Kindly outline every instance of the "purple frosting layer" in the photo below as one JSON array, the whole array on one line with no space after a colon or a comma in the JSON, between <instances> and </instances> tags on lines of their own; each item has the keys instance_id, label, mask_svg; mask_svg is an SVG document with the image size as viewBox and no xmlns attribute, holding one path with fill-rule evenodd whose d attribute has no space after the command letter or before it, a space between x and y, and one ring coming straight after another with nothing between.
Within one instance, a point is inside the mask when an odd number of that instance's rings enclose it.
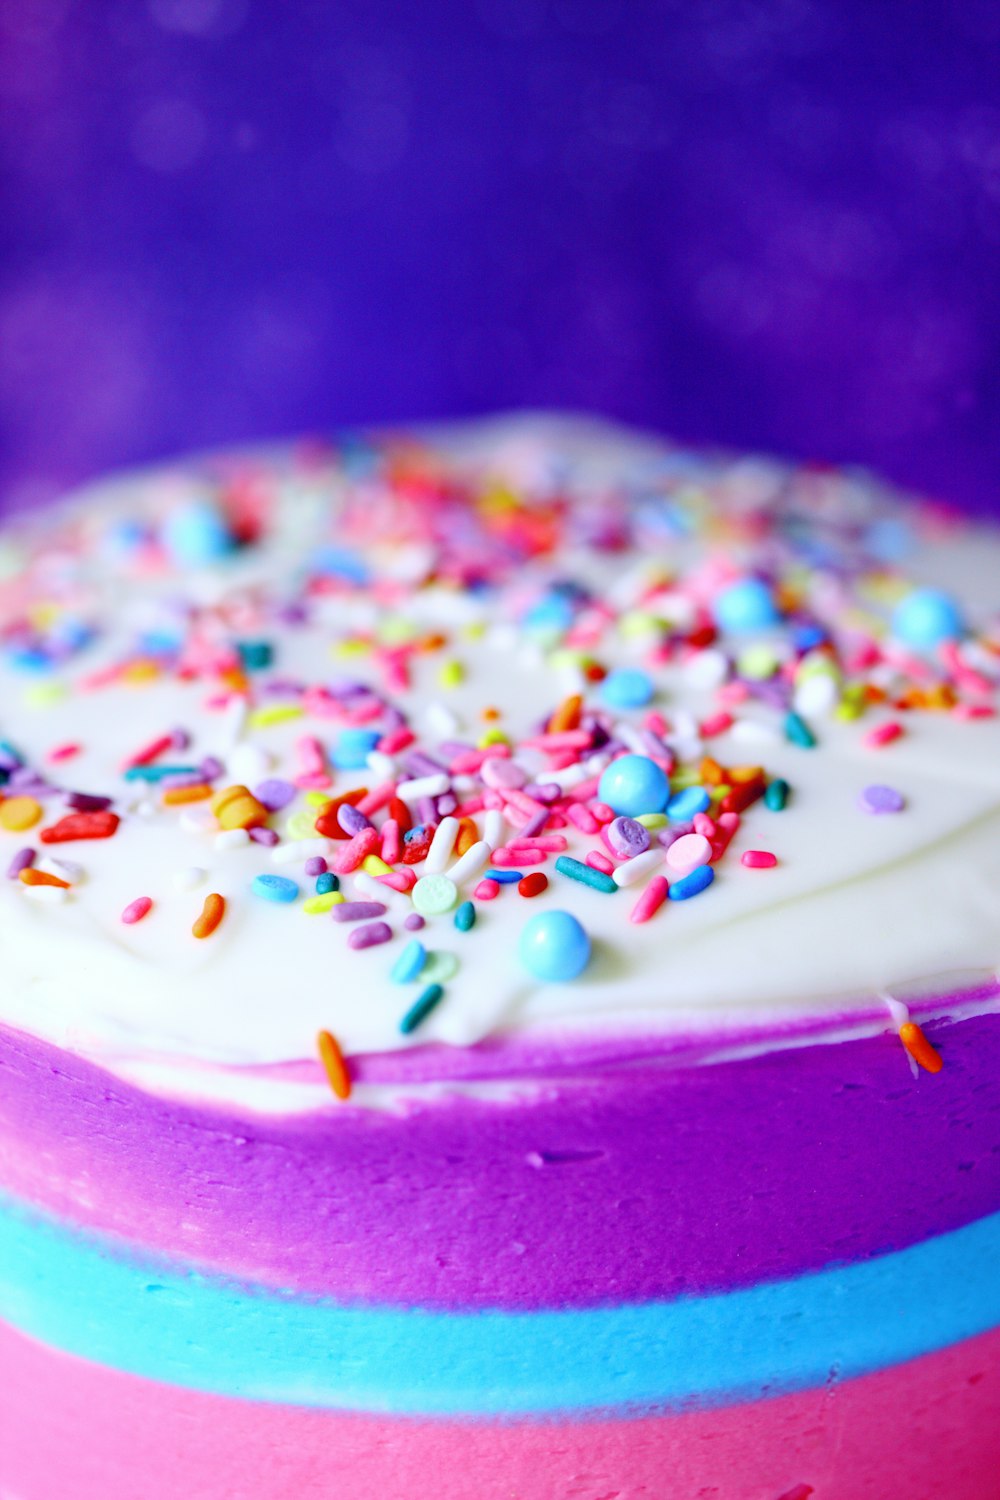
<instances>
[{"instance_id":1,"label":"purple frosting layer","mask_svg":"<svg viewBox=\"0 0 1000 1500\"><path fill-rule=\"evenodd\" d=\"M193 1263L281 1286L357 1300L450 1307L539 1307L624 1302L743 1286L902 1248L1000 1209L1000 1015L928 1026L945 1060L941 1074L912 1077L900 1041L892 1035L804 1047L726 1063L674 1068L649 1061L538 1084L506 1102L440 1097L400 1114L335 1104L304 1118L260 1119L167 1102L120 1083L97 1067L11 1032L0 1032L0 1187L76 1221Z\"/></svg>"}]
</instances>

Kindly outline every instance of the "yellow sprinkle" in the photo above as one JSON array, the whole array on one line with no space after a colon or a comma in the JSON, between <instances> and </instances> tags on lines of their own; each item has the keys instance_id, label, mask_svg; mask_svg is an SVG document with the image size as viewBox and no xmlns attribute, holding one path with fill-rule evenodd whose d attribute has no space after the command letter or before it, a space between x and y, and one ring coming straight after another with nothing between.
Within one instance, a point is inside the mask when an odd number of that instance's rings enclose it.
<instances>
[{"instance_id":1,"label":"yellow sprinkle","mask_svg":"<svg viewBox=\"0 0 1000 1500\"><path fill-rule=\"evenodd\" d=\"M303 708L298 705L275 705L270 707L255 710L248 717L248 726L255 729L267 727L303 717Z\"/></svg>"},{"instance_id":2,"label":"yellow sprinkle","mask_svg":"<svg viewBox=\"0 0 1000 1500\"><path fill-rule=\"evenodd\" d=\"M160 665L153 661L141 659L130 663L122 670L119 680L123 682L138 685L150 682L162 676Z\"/></svg>"},{"instance_id":3,"label":"yellow sprinkle","mask_svg":"<svg viewBox=\"0 0 1000 1500\"><path fill-rule=\"evenodd\" d=\"M379 636L382 642L389 645L396 644L401 644L412 640L417 631L413 622L404 618L396 616L389 616L380 622L379 629Z\"/></svg>"},{"instance_id":4,"label":"yellow sprinkle","mask_svg":"<svg viewBox=\"0 0 1000 1500\"><path fill-rule=\"evenodd\" d=\"M322 808L330 801L330 796L328 792L314 790L306 792L304 799L310 807Z\"/></svg>"},{"instance_id":5,"label":"yellow sprinkle","mask_svg":"<svg viewBox=\"0 0 1000 1500\"><path fill-rule=\"evenodd\" d=\"M465 676L465 669L462 663L456 659L444 664L439 671L438 678L439 684L444 688L455 688L461 684Z\"/></svg>"},{"instance_id":6,"label":"yellow sprinkle","mask_svg":"<svg viewBox=\"0 0 1000 1500\"><path fill-rule=\"evenodd\" d=\"M68 693L66 686L62 683L56 682L34 684L27 689L23 696L23 701L27 707L38 709L48 707L65 699Z\"/></svg>"},{"instance_id":7,"label":"yellow sprinkle","mask_svg":"<svg viewBox=\"0 0 1000 1500\"><path fill-rule=\"evenodd\" d=\"M391 873L391 867L387 864L378 856L373 854L366 857L362 864L362 870L369 875L376 876Z\"/></svg>"},{"instance_id":8,"label":"yellow sprinkle","mask_svg":"<svg viewBox=\"0 0 1000 1500\"><path fill-rule=\"evenodd\" d=\"M494 744L510 744L509 736L497 727L486 731L480 738L477 743L477 748L481 749L485 749Z\"/></svg>"},{"instance_id":9,"label":"yellow sprinkle","mask_svg":"<svg viewBox=\"0 0 1000 1500\"><path fill-rule=\"evenodd\" d=\"M7 799L0 803L0 824L5 830L19 832L31 828L41 820L43 813L42 805L33 798L26 796L16 796Z\"/></svg>"},{"instance_id":10,"label":"yellow sprinkle","mask_svg":"<svg viewBox=\"0 0 1000 1500\"><path fill-rule=\"evenodd\" d=\"M331 654L340 657L349 657L369 654L372 648L371 643L365 640L353 638L334 643L331 647Z\"/></svg>"},{"instance_id":11,"label":"yellow sprinkle","mask_svg":"<svg viewBox=\"0 0 1000 1500\"><path fill-rule=\"evenodd\" d=\"M311 810L302 809L290 814L285 823L285 832L289 838L295 840L310 838L316 836L316 814Z\"/></svg>"},{"instance_id":12,"label":"yellow sprinkle","mask_svg":"<svg viewBox=\"0 0 1000 1500\"><path fill-rule=\"evenodd\" d=\"M345 899L344 895L339 891L333 891L312 896L304 902L301 909L307 914L312 915L325 913L332 909L335 905L343 903Z\"/></svg>"},{"instance_id":13,"label":"yellow sprinkle","mask_svg":"<svg viewBox=\"0 0 1000 1500\"><path fill-rule=\"evenodd\" d=\"M651 831L665 827L669 821L665 813L661 813L640 814L635 820Z\"/></svg>"}]
</instances>

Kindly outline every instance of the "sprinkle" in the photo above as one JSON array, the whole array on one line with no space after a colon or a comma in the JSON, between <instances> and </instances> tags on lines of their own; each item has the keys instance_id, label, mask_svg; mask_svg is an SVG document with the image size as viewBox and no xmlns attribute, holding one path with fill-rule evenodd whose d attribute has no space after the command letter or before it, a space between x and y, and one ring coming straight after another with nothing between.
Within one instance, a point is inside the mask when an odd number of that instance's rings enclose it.
<instances>
[{"instance_id":1,"label":"sprinkle","mask_svg":"<svg viewBox=\"0 0 1000 1500\"><path fill-rule=\"evenodd\" d=\"M287 877L268 873L263 873L255 876L251 884L253 894L267 901L287 904L295 901L299 894L299 886L295 881Z\"/></svg>"},{"instance_id":2,"label":"sprinkle","mask_svg":"<svg viewBox=\"0 0 1000 1500\"><path fill-rule=\"evenodd\" d=\"M442 985L438 983L432 983L427 986L399 1022L399 1031L405 1035L412 1033L430 1014L443 998L444 992Z\"/></svg>"},{"instance_id":3,"label":"sprinkle","mask_svg":"<svg viewBox=\"0 0 1000 1500\"><path fill-rule=\"evenodd\" d=\"M24 831L35 825L43 817L43 808L36 799L26 796L13 796L0 803L0 825L7 831Z\"/></svg>"},{"instance_id":4,"label":"sprinkle","mask_svg":"<svg viewBox=\"0 0 1000 1500\"><path fill-rule=\"evenodd\" d=\"M928 1039L919 1025L911 1021L907 1021L900 1027L899 1036L906 1050L918 1065L930 1073L938 1073L944 1064L941 1055Z\"/></svg>"},{"instance_id":5,"label":"sprinkle","mask_svg":"<svg viewBox=\"0 0 1000 1500\"><path fill-rule=\"evenodd\" d=\"M250 843L250 831L242 828L236 828L221 831L216 834L213 840L213 847L222 851L244 847Z\"/></svg>"},{"instance_id":6,"label":"sprinkle","mask_svg":"<svg viewBox=\"0 0 1000 1500\"><path fill-rule=\"evenodd\" d=\"M70 889L70 883L50 873L31 866L26 866L20 870L18 879L26 886L35 887L45 886L65 890Z\"/></svg>"},{"instance_id":7,"label":"sprinkle","mask_svg":"<svg viewBox=\"0 0 1000 1500\"><path fill-rule=\"evenodd\" d=\"M163 794L163 802L165 806L184 805L209 800L213 795L213 790L210 785L203 783L196 783L191 785L172 787L165 790Z\"/></svg>"},{"instance_id":8,"label":"sprinkle","mask_svg":"<svg viewBox=\"0 0 1000 1500\"><path fill-rule=\"evenodd\" d=\"M571 879L603 893L613 894L618 888L613 878L573 858L566 856L560 856L555 863L556 870Z\"/></svg>"},{"instance_id":9,"label":"sprinkle","mask_svg":"<svg viewBox=\"0 0 1000 1500\"><path fill-rule=\"evenodd\" d=\"M418 913L414 912L408 915L403 924L405 929L411 931L419 931L426 925L424 917Z\"/></svg>"},{"instance_id":10,"label":"sprinkle","mask_svg":"<svg viewBox=\"0 0 1000 1500\"><path fill-rule=\"evenodd\" d=\"M643 707L650 702L654 694L654 682L648 673L640 669L632 668L620 668L609 672L600 685L599 696L607 706L616 709L627 709Z\"/></svg>"},{"instance_id":11,"label":"sprinkle","mask_svg":"<svg viewBox=\"0 0 1000 1500\"><path fill-rule=\"evenodd\" d=\"M342 831L351 838L372 826L369 819L355 806L345 800L338 805L336 812L337 823Z\"/></svg>"},{"instance_id":12,"label":"sprinkle","mask_svg":"<svg viewBox=\"0 0 1000 1500\"><path fill-rule=\"evenodd\" d=\"M396 789L398 797L408 803L417 801L421 798L442 796L449 790L450 784L449 776L445 773L441 773L419 777L399 783Z\"/></svg>"},{"instance_id":13,"label":"sprinkle","mask_svg":"<svg viewBox=\"0 0 1000 1500\"><path fill-rule=\"evenodd\" d=\"M598 870L607 875L612 875L615 867L614 861L597 849L591 849L586 856L585 863L592 868Z\"/></svg>"},{"instance_id":14,"label":"sprinkle","mask_svg":"<svg viewBox=\"0 0 1000 1500\"><path fill-rule=\"evenodd\" d=\"M612 879L616 887L623 888L636 884L652 872L662 866L664 857L662 848L658 846L634 857L617 866L613 872Z\"/></svg>"},{"instance_id":15,"label":"sprinkle","mask_svg":"<svg viewBox=\"0 0 1000 1500\"><path fill-rule=\"evenodd\" d=\"M672 883L668 893L669 899L676 901L681 901L695 896L705 890L714 881L715 875L714 868L710 865L702 865Z\"/></svg>"},{"instance_id":16,"label":"sprinkle","mask_svg":"<svg viewBox=\"0 0 1000 1500\"><path fill-rule=\"evenodd\" d=\"M317 1047L331 1090L338 1099L346 1100L350 1097L352 1085L347 1064L339 1044L329 1031L321 1030L317 1037Z\"/></svg>"},{"instance_id":17,"label":"sprinkle","mask_svg":"<svg viewBox=\"0 0 1000 1500\"><path fill-rule=\"evenodd\" d=\"M454 924L459 931L468 932L475 925L476 917L476 910L472 901L466 900L461 903L455 912Z\"/></svg>"},{"instance_id":18,"label":"sprinkle","mask_svg":"<svg viewBox=\"0 0 1000 1500\"><path fill-rule=\"evenodd\" d=\"M666 814L670 821L680 823L690 822L696 814L707 812L711 804L711 795L704 786L695 785L676 792L669 800L666 807Z\"/></svg>"},{"instance_id":19,"label":"sprinkle","mask_svg":"<svg viewBox=\"0 0 1000 1500\"><path fill-rule=\"evenodd\" d=\"M388 924L382 921L375 921L352 930L348 938L348 944L352 949L359 950L380 945L390 940L392 936L392 931Z\"/></svg>"},{"instance_id":20,"label":"sprinkle","mask_svg":"<svg viewBox=\"0 0 1000 1500\"><path fill-rule=\"evenodd\" d=\"M667 849L665 858L668 866L673 870L683 873L688 873L693 869L709 863L712 857L712 846L708 838L700 832L680 835Z\"/></svg>"},{"instance_id":21,"label":"sprinkle","mask_svg":"<svg viewBox=\"0 0 1000 1500\"><path fill-rule=\"evenodd\" d=\"M891 629L897 640L918 651L930 650L944 642L958 638L964 633L964 624L958 604L948 593L931 588L914 589L897 606L892 616Z\"/></svg>"},{"instance_id":22,"label":"sprinkle","mask_svg":"<svg viewBox=\"0 0 1000 1500\"><path fill-rule=\"evenodd\" d=\"M903 736L904 732L903 726L897 722L891 721L882 724L870 730L863 738L863 744L869 748L880 748L894 741Z\"/></svg>"},{"instance_id":23,"label":"sprinkle","mask_svg":"<svg viewBox=\"0 0 1000 1500\"><path fill-rule=\"evenodd\" d=\"M501 868L491 868L486 871L486 878L498 885L516 884L523 876L523 871L519 869Z\"/></svg>"},{"instance_id":24,"label":"sprinkle","mask_svg":"<svg viewBox=\"0 0 1000 1500\"><path fill-rule=\"evenodd\" d=\"M70 813L50 827L42 830L39 836L42 843L50 844L81 840L102 839L113 836L119 825L119 819L116 814L106 811ZM0 804L1 815L5 804Z\"/></svg>"},{"instance_id":25,"label":"sprinkle","mask_svg":"<svg viewBox=\"0 0 1000 1500\"><path fill-rule=\"evenodd\" d=\"M316 894L306 899L302 907L303 912L309 915L325 914L337 905L345 900L344 896L338 890L328 890Z\"/></svg>"},{"instance_id":26,"label":"sprinkle","mask_svg":"<svg viewBox=\"0 0 1000 1500\"><path fill-rule=\"evenodd\" d=\"M270 812L280 811L293 801L296 794L296 790L292 783L286 780L274 778L270 778L259 783L254 789L254 797Z\"/></svg>"},{"instance_id":27,"label":"sprinkle","mask_svg":"<svg viewBox=\"0 0 1000 1500\"><path fill-rule=\"evenodd\" d=\"M473 894L477 900L486 902L495 900L500 892L500 882L493 878L487 877L478 882Z\"/></svg>"},{"instance_id":28,"label":"sprinkle","mask_svg":"<svg viewBox=\"0 0 1000 1500\"><path fill-rule=\"evenodd\" d=\"M816 738L809 726L802 717L793 711L788 711L784 721L784 732L787 740L803 748L812 748L816 746Z\"/></svg>"},{"instance_id":29,"label":"sprinkle","mask_svg":"<svg viewBox=\"0 0 1000 1500\"><path fill-rule=\"evenodd\" d=\"M425 916L440 915L452 910L458 900L458 892L455 882L444 874L430 874L418 879L411 893L413 904L416 910Z\"/></svg>"},{"instance_id":30,"label":"sprinkle","mask_svg":"<svg viewBox=\"0 0 1000 1500\"><path fill-rule=\"evenodd\" d=\"M227 831L236 828L247 828L255 824L265 823L270 811L253 796L243 784L234 784L220 790L213 798L211 809L222 829Z\"/></svg>"},{"instance_id":31,"label":"sprinkle","mask_svg":"<svg viewBox=\"0 0 1000 1500\"><path fill-rule=\"evenodd\" d=\"M669 888L667 879L662 874L653 877L649 884L641 894L630 912L630 922L637 924L645 923L656 913L667 899Z\"/></svg>"},{"instance_id":32,"label":"sprinkle","mask_svg":"<svg viewBox=\"0 0 1000 1500\"><path fill-rule=\"evenodd\" d=\"M523 897L530 899L539 895L547 889L549 883L546 875L540 871L536 871L525 876L518 883L518 893Z\"/></svg>"},{"instance_id":33,"label":"sprinkle","mask_svg":"<svg viewBox=\"0 0 1000 1500\"><path fill-rule=\"evenodd\" d=\"M435 832L425 861L425 873L429 875L443 872L451 856L459 830L459 820L452 816L448 816L442 819Z\"/></svg>"},{"instance_id":34,"label":"sprinkle","mask_svg":"<svg viewBox=\"0 0 1000 1500\"><path fill-rule=\"evenodd\" d=\"M610 850L620 858L631 858L648 850L650 843L649 833L645 827L632 818L625 816L618 816L606 825L601 835Z\"/></svg>"},{"instance_id":35,"label":"sprinkle","mask_svg":"<svg viewBox=\"0 0 1000 1500\"><path fill-rule=\"evenodd\" d=\"M726 586L716 597L713 604L713 613L717 626L729 634L744 634L768 630L779 624L780 618L771 588L763 580L751 576L739 580Z\"/></svg>"},{"instance_id":36,"label":"sprinkle","mask_svg":"<svg viewBox=\"0 0 1000 1500\"><path fill-rule=\"evenodd\" d=\"M423 969L427 958L426 949L418 939L413 938L404 947L390 971L390 977L393 982L399 984L409 983L417 978Z\"/></svg>"},{"instance_id":37,"label":"sprinkle","mask_svg":"<svg viewBox=\"0 0 1000 1500\"><path fill-rule=\"evenodd\" d=\"M384 903L377 901L345 901L337 905L333 913L334 919L340 923L347 923L362 920L368 920L383 916L387 909Z\"/></svg>"},{"instance_id":38,"label":"sprinkle","mask_svg":"<svg viewBox=\"0 0 1000 1500\"><path fill-rule=\"evenodd\" d=\"M745 851L741 856L741 863L744 867L756 869L765 869L774 868L777 864L777 858L772 852L754 849Z\"/></svg>"},{"instance_id":39,"label":"sprinkle","mask_svg":"<svg viewBox=\"0 0 1000 1500\"><path fill-rule=\"evenodd\" d=\"M491 845L484 839L476 842L464 853L448 871L448 877L457 885L476 879L486 867L491 857Z\"/></svg>"},{"instance_id":40,"label":"sprinkle","mask_svg":"<svg viewBox=\"0 0 1000 1500\"><path fill-rule=\"evenodd\" d=\"M225 900L219 893L210 893L205 899L202 911L194 923L192 929L193 934L196 938L201 939L208 937L217 929L224 917L226 906Z\"/></svg>"},{"instance_id":41,"label":"sprinkle","mask_svg":"<svg viewBox=\"0 0 1000 1500\"><path fill-rule=\"evenodd\" d=\"M7 879L17 879L22 871L32 866L36 857L36 851L30 847L24 847L14 855L7 870Z\"/></svg>"},{"instance_id":42,"label":"sprinkle","mask_svg":"<svg viewBox=\"0 0 1000 1500\"><path fill-rule=\"evenodd\" d=\"M145 896L141 896L134 899L123 911L121 917L122 922L127 925L134 925L143 919L151 911L153 904L152 898Z\"/></svg>"},{"instance_id":43,"label":"sprinkle","mask_svg":"<svg viewBox=\"0 0 1000 1500\"><path fill-rule=\"evenodd\" d=\"M860 795L859 804L862 810L874 815L899 813L905 806L905 799L899 791L888 786L876 785L867 786Z\"/></svg>"},{"instance_id":44,"label":"sprinkle","mask_svg":"<svg viewBox=\"0 0 1000 1500\"><path fill-rule=\"evenodd\" d=\"M776 778L768 784L764 791L763 798L765 804L771 811L779 811L785 809L790 792L789 784L783 778Z\"/></svg>"}]
</instances>

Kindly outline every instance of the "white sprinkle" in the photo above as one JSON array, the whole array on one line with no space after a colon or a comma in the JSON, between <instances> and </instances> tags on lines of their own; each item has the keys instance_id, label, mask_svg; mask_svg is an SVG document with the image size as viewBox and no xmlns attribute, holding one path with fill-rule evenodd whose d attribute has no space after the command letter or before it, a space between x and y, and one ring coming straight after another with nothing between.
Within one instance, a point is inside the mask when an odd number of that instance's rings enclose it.
<instances>
[{"instance_id":1,"label":"white sprinkle","mask_svg":"<svg viewBox=\"0 0 1000 1500\"><path fill-rule=\"evenodd\" d=\"M82 883L86 877L85 867L73 861L56 858L50 856L37 862L36 868L68 881L74 885Z\"/></svg>"},{"instance_id":2,"label":"white sprinkle","mask_svg":"<svg viewBox=\"0 0 1000 1500\"><path fill-rule=\"evenodd\" d=\"M469 847L446 874L457 886L476 878L487 866L492 855L492 847L486 839L481 839Z\"/></svg>"},{"instance_id":3,"label":"white sprinkle","mask_svg":"<svg viewBox=\"0 0 1000 1500\"><path fill-rule=\"evenodd\" d=\"M622 742L634 753L644 756L648 756L648 747L639 731L632 725L623 722L619 722L614 725L613 732L614 737Z\"/></svg>"},{"instance_id":4,"label":"white sprinkle","mask_svg":"<svg viewBox=\"0 0 1000 1500\"><path fill-rule=\"evenodd\" d=\"M793 698L793 707L797 713L808 716L829 714L839 702L840 690L838 685L831 675L825 672L813 672L796 687Z\"/></svg>"},{"instance_id":5,"label":"white sprinkle","mask_svg":"<svg viewBox=\"0 0 1000 1500\"><path fill-rule=\"evenodd\" d=\"M179 817L179 825L183 831L195 834L203 834L214 832L217 826L216 819L209 809L203 805L184 806Z\"/></svg>"},{"instance_id":6,"label":"white sprinkle","mask_svg":"<svg viewBox=\"0 0 1000 1500\"><path fill-rule=\"evenodd\" d=\"M725 680L728 672L727 658L723 652L716 649L704 649L697 652L684 667L683 672L686 683L693 688L710 691L722 684Z\"/></svg>"},{"instance_id":7,"label":"white sprinkle","mask_svg":"<svg viewBox=\"0 0 1000 1500\"><path fill-rule=\"evenodd\" d=\"M739 717L728 732L734 740L745 743L775 743L783 739L780 731L774 726L759 720L746 717Z\"/></svg>"},{"instance_id":8,"label":"white sprinkle","mask_svg":"<svg viewBox=\"0 0 1000 1500\"><path fill-rule=\"evenodd\" d=\"M416 778L399 783L397 787L397 795L406 802L416 801L423 797L434 797L443 795L449 790L449 776L442 772Z\"/></svg>"},{"instance_id":9,"label":"white sprinkle","mask_svg":"<svg viewBox=\"0 0 1000 1500\"><path fill-rule=\"evenodd\" d=\"M504 816L501 810L497 808L491 808L486 811L484 819L483 838L490 851L500 846L505 840Z\"/></svg>"},{"instance_id":10,"label":"white sprinkle","mask_svg":"<svg viewBox=\"0 0 1000 1500\"><path fill-rule=\"evenodd\" d=\"M250 843L249 833L243 827L221 831L215 835L213 842L215 849L222 851L243 847Z\"/></svg>"},{"instance_id":11,"label":"white sprinkle","mask_svg":"<svg viewBox=\"0 0 1000 1500\"><path fill-rule=\"evenodd\" d=\"M585 764L575 762L567 767L556 770L546 770L544 774L545 782L557 785L562 789L568 789L579 784L595 773L590 771ZM601 770L608 761L604 760L601 766Z\"/></svg>"},{"instance_id":12,"label":"white sprinkle","mask_svg":"<svg viewBox=\"0 0 1000 1500\"><path fill-rule=\"evenodd\" d=\"M258 745L249 743L237 745L226 759L227 773L234 783L247 785L250 789L265 777L274 765L274 757Z\"/></svg>"},{"instance_id":13,"label":"white sprinkle","mask_svg":"<svg viewBox=\"0 0 1000 1500\"><path fill-rule=\"evenodd\" d=\"M451 856L457 837L459 826L459 819L447 815L441 821L435 831L424 865L424 874L438 874L443 872Z\"/></svg>"},{"instance_id":14,"label":"white sprinkle","mask_svg":"<svg viewBox=\"0 0 1000 1500\"><path fill-rule=\"evenodd\" d=\"M62 887L45 885L27 885L23 887L24 893L29 899L43 903L56 904L64 902L69 894L68 890Z\"/></svg>"},{"instance_id":15,"label":"white sprinkle","mask_svg":"<svg viewBox=\"0 0 1000 1500\"><path fill-rule=\"evenodd\" d=\"M366 761L366 766L378 782L395 781L397 766L395 758L377 750L371 750L368 755Z\"/></svg>"},{"instance_id":16,"label":"white sprinkle","mask_svg":"<svg viewBox=\"0 0 1000 1500\"><path fill-rule=\"evenodd\" d=\"M424 719L428 733L443 739L448 739L454 736L460 729L460 721L458 717L452 710L436 700L428 705L424 714Z\"/></svg>"},{"instance_id":17,"label":"white sprinkle","mask_svg":"<svg viewBox=\"0 0 1000 1500\"><path fill-rule=\"evenodd\" d=\"M360 898L379 901L392 910L409 913L413 910L409 896L381 883L373 876L363 871L358 871L352 877L354 889Z\"/></svg>"},{"instance_id":18,"label":"white sprinkle","mask_svg":"<svg viewBox=\"0 0 1000 1500\"><path fill-rule=\"evenodd\" d=\"M612 879L618 887L626 887L634 885L655 871L663 864L664 852L662 847L648 850L617 866L612 873Z\"/></svg>"},{"instance_id":19,"label":"white sprinkle","mask_svg":"<svg viewBox=\"0 0 1000 1500\"><path fill-rule=\"evenodd\" d=\"M207 871L201 867L189 866L176 871L172 878L175 887L184 891L192 890L204 882L207 877Z\"/></svg>"},{"instance_id":20,"label":"white sprinkle","mask_svg":"<svg viewBox=\"0 0 1000 1500\"><path fill-rule=\"evenodd\" d=\"M304 862L311 857L325 857L332 851L332 841L322 837L316 837L280 843L271 849L271 862L280 866L298 861Z\"/></svg>"}]
</instances>

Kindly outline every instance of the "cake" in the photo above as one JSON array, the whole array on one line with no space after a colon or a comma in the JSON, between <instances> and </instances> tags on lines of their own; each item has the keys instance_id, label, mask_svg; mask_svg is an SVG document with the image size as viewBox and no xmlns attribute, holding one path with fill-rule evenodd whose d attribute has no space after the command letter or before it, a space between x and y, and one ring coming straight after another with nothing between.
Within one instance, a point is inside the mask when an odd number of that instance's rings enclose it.
<instances>
[{"instance_id":1,"label":"cake","mask_svg":"<svg viewBox=\"0 0 1000 1500\"><path fill-rule=\"evenodd\" d=\"M520 416L206 455L93 483L51 511L7 523L0 559L0 1495L10 1500L819 1500L985 1500L1000 1494L1000 726L1000 533L857 472L700 451L585 419Z\"/></svg>"}]
</instances>

